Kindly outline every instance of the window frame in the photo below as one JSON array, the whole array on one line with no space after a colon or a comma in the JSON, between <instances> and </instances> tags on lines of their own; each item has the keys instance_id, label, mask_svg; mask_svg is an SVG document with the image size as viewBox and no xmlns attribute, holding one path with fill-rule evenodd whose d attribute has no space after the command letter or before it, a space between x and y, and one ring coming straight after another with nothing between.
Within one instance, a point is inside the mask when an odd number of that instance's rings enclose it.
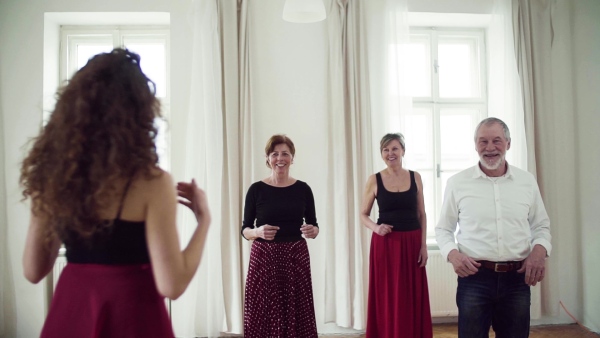
<instances>
[{"instance_id":1,"label":"window frame","mask_svg":"<svg viewBox=\"0 0 600 338\"><path fill-rule=\"evenodd\" d=\"M159 154L159 165L169 172L171 165L171 137L168 126L170 118L171 93L170 88L170 27L166 25L60 25L59 66L59 82L65 85L77 69L77 46L84 44L92 44L100 41L113 43L111 48L124 47L126 39L154 42L165 46L165 92L164 96L157 96L161 106L161 116L158 126L164 134L162 139L157 139L157 150ZM45 122L50 114L45 111L48 115L43 118Z\"/></svg>"},{"instance_id":2,"label":"window frame","mask_svg":"<svg viewBox=\"0 0 600 338\"><path fill-rule=\"evenodd\" d=\"M424 194L428 192L432 194L433 205L426 205L427 213L427 243L432 249L437 247L434 229L438 221L443 201L444 188L445 184L442 177L444 170L459 171L467 168L457 169L444 168L442 158L441 134L442 130L441 121L441 112L445 109L474 109L478 111L473 113L471 122L475 123L488 116L489 107L487 91L488 84L487 63L486 29L482 27L463 27L425 26L411 25L408 30L412 42L414 37L421 40L429 40L429 54L430 96L412 96L412 109L418 108L430 110L431 114L425 117L432 122L431 142L433 149L433 163L432 168L413 167L408 163L409 168L416 171L432 172L434 187L424 187ZM440 41L455 36L464 39L471 39L475 46L474 56L479 64L475 65L478 75L479 95L475 97L440 97L440 89L439 72L437 68L439 58L438 47ZM400 116L400 121L404 120Z\"/></svg>"}]
</instances>

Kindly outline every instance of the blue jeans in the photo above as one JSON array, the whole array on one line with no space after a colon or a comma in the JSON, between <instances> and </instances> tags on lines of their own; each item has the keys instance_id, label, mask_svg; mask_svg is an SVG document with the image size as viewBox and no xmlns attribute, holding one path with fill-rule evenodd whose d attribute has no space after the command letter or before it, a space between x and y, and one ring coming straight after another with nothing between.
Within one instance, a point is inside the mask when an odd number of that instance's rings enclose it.
<instances>
[{"instance_id":1,"label":"blue jeans","mask_svg":"<svg viewBox=\"0 0 600 338\"><path fill-rule=\"evenodd\" d=\"M530 288L524 281L524 273L510 272L497 272L481 267L476 274L463 278L459 277L456 300L459 311L458 326L458 338L488 338L491 324L498 338L520 338L529 336L531 295Z\"/></svg>"}]
</instances>

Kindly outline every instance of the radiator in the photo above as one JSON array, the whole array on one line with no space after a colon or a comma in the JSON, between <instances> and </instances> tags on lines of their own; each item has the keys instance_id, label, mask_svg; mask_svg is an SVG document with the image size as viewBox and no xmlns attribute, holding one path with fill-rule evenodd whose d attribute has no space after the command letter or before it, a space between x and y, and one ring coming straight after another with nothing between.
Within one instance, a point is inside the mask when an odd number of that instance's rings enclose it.
<instances>
[{"instance_id":1,"label":"radiator","mask_svg":"<svg viewBox=\"0 0 600 338\"><path fill-rule=\"evenodd\" d=\"M451 317L458 316L458 311L455 300L457 285L457 276L451 264L443 260L442 256L439 250L429 251L429 256L426 268L427 272L429 290L430 304L432 317Z\"/></svg>"},{"instance_id":2,"label":"radiator","mask_svg":"<svg viewBox=\"0 0 600 338\"><path fill-rule=\"evenodd\" d=\"M66 257L64 256L64 252L60 252L59 255L56 260L53 268L52 279L52 283L53 289L51 290L54 290L58 281L60 275L67 263Z\"/></svg>"}]
</instances>

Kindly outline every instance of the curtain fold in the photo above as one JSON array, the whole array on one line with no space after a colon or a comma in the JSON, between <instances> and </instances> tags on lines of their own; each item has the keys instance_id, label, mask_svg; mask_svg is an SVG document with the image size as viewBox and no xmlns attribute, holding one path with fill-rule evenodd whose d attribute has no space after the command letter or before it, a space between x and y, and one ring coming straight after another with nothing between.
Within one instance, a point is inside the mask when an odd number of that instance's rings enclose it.
<instances>
[{"instance_id":1,"label":"curtain fold","mask_svg":"<svg viewBox=\"0 0 600 338\"><path fill-rule=\"evenodd\" d=\"M238 0L238 8L239 12L238 23L238 41L239 93L239 133L238 146L242 160L239 177L240 181L240 186L238 190L238 196L242 199L240 203L240 211L242 209L247 188L253 183L255 163L254 148L254 139L252 129L253 124L252 113L250 65L250 25L248 11L248 0ZM245 281L248 271L251 243L242 238L238 232L238 241L242 242L241 270L242 276L241 288L244 293ZM237 224L239 232L241 228L241 216Z\"/></svg>"},{"instance_id":2,"label":"curtain fold","mask_svg":"<svg viewBox=\"0 0 600 338\"><path fill-rule=\"evenodd\" d=\"M371 79L372 109L376 112L373 116L373 149L378 149L379 140L385 133L398 132L398 121L402 126L407 116L412 115L412 100L409 89L411 85L411 81L408 76L409 72L409 60L408 51L410 40L408 17L408 0L383 0L369 3L368 8L370 27L369 40ZM385 166L381 159L379 151L373 151L373 166L379 170Z\"/></svg>"},{"instance_id":3,"label":"curtain fold","mask_svg":"<svg viewBox=\"0 0 600 338\"><path fill-rule=\"evenodd\" d=\"M7 282L9 274L8 273L8 243L6 243L7 231L6 194L4 168L5 168L4 151L4 130L3 115L0 111L0 130L2 131L2 135L0 135L0 337L4 336L5 332L5 295Z\"/></svg>"},{"instance_id":4,"label":"curtain fold","mask_svg":"<svg viewBox=\"0 0 600 338\"><path fill-rule=\"evenodd\" d=\"M406 63L403 51L408 40L407 0L358 1L332 0L328 16L328 34L329 48L328 71L329 151L327 198L331 203L327 217L326 237L325 300L325 322L335 322L338 326L362 330L366 328L366 311L368 276L368 262L371 234L360 222L359 214L366 180L375 170L381 160L377 150L380 137L390 128L390 121L399 114L410 112L413 100L407 95ZM378 213L375 205L372 214Z\"/></svg>"},{"instance_id":5,"label":"curtain fold","mask_svg":"<svg viewBox=\"0 0 600 338\"><path fill-rule=\"evenodd\" d=\"M529 98L525 101L523 96L525 92L522 87L517 64L517 55L515 51L515 37L512 0L495 0L490 25L487 33L488 51L488 116L494 116L500 118L510 127L511 135L511 148L507 155L507 161L511 164L524 170L528 170L536 176L535 151L528 151L528 144L534 146L530 149L535 149L534 133L526 131L526 119L525 108ZM531 288L531 319L537 319L541 318L541 284Z\"/></svg>"},{"instance_id":6,"label":"curtain fold","mask_svg":"<svg viewBox=\"0 0 600 338\"><path fill-rule=\"evenodd\" d=\"M511 148L507 155L508 162L522 169L535 173L535 162L528 164L528 154L535 159L535 154L528 152L527 146L528 136L533 135L525 133L525 118L522 89L520 80L515 51L515 42L513 24L513 11L512 0L495 0L489 28L487 32L487 56L488 62L487 66L488 80L488 116L494 116L503 120L510 127L511 135Z\"/></svg>"},{"instance_id":7,"label":"curtain fold","mask_svg":"<svg viewBox=\"0 0 600 338\"><path fill-rule=\"evenodd\" d=\"M528 168L537 178L543 198L551 220L554 246L553 256L557 255L557 243L560 239L557 235L562 217L555 211L561 209L569 213L575 208L560 200L559 196L569 196L574 186L571 182L572 171L566 169L569 165L569 161L564 161L557 156L552 146L557 135L571 135L565 130L572 129L572 121L564 120L565 124L557 125L555 121L558 116L552 106L552 73L552 45L554 36L552 20L552 7L554 2L550 0L512 0L512 9L516 60L521 83L525 127ZM547 263L547 276L541 284L541 293L534 288L539 295L537 301L542 303L535 315L558 315L560 267L558 265L559 260L553 257ZM559 176L563 178L564 187L560 188ZM565 169L564 176L559 174L561 165ZM572 222L575 216L567 221ZM531 296L537 296L535 292Z\"/></svg>"},{"instance_id":8,"label":"curtain fold","mask_svg":"<svg viewBox=\"0 0 600 338\"><path fill-rule=\"evenodd\" d=\"M329 133L328 146L329 154L327 195L331 202L324 227L326 245L325 266L325 323L333 322L342 327L363 330L366 326L366 289L368 274L368 240L370 236L360 222L359 214L363 188L366 178L370 172L371 154L371 115L369 89L368 64L363 3L358 1L333 0L329 11L328 22L329 55L328 64L328 89Z\"/></svg>"},{"instance_id":9,"label":"curtain fold","mask_svg":"<svg viewBox=\"0 0 600 338\"><path fill-rule=\"evenodd\" d=\"M177 337L220 336L222 332L241 333L243 326L241 261L239 230L241 203L239 195L240 184L238 138L238 112L237 5L236 0L193 0L192 5L192 27L193 31L190 100L187 117L185 173L187 179L196 178L198 183L206 192L211 210L212 222L201 264L186 293L178 300L172 303L172 321ZM182 214L182 245L186 244L196 225L190 212Z\"/></svg>"}]
</instances>

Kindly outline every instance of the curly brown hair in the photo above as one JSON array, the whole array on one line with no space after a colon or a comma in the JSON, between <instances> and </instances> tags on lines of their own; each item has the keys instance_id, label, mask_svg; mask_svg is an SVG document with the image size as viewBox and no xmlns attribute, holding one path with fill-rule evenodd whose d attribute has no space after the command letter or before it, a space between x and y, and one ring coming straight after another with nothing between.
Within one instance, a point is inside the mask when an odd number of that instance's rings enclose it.
<instances>
[{"instance_id":1,"label":"curly brown hair","mask_svg":"<svg viewBox=\"0 0 600 338\"><path fill-rule=\"evenodd\" d=\"M102 221L98 211L107 208L123 186L123 182L142 175L152 177L158 162L158 157L154 141L157 134L154 119L160 116L160 104L155 95L155 84L140 70L140 56L125 49L115 49L111 52L97 55L74 75L66 87L61 88L57 94L58 100L49 121L33 141L32 149L22 163L20 181L25 199L32 198L32 213L43 219L46 229L47 240L57 235L64 243L76 238L87 239L101 228L111 227L112 222Z\"/></svg>"}]
</instances>

